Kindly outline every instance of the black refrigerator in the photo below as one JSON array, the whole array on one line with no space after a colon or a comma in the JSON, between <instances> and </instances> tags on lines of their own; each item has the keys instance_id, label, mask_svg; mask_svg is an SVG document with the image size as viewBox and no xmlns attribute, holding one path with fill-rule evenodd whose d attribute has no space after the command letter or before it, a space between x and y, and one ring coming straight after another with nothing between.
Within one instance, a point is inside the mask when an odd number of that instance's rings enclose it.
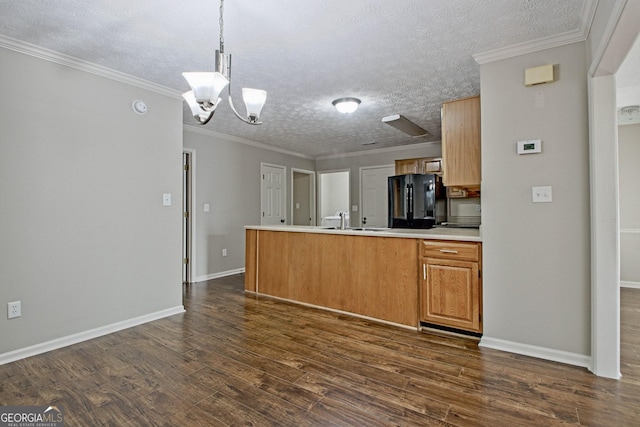
<instances>
[{"instance_id":1,"label":"black refrigerator","mask_svg":"<svg viewBox=\"0 0 640 427\"><path fill-rule=\"evenodd\" d=\"M446 190L442 183L440 176L432 174L410 174L404 175L392 176L388 178L388 200L389 206L388 227L393 228L430 228L446 220Z\"/></svg>"}]
</instances>

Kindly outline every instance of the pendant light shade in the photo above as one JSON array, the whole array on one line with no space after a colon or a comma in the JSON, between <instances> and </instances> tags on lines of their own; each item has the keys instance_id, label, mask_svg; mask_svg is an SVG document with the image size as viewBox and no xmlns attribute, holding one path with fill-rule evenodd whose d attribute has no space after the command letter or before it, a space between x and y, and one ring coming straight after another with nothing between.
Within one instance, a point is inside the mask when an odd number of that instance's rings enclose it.
<instances>
[{"instance_id":1,"label":"pendant light shade","mask_svg":"<svg viewBox=\"0 0 640 427\"><path fill-rule=\"evenodd\" d=\"M189 91L181 95L184 99L190 108L192 114L198 123L203 125L207 123L212 118L214 111L217 106L221 101L221 98L218 98L215 103L209 104L209 106L205 109L201 104L197 102L193 91Z\"/></svg>"},{"instance_id":2,"label":"pendant light shade","mask_svg":"<svg viewBox=\"0 0 640 427\"><path fill-rule=\"evenodd\" d=\"M220 94L225 88L229 84L229 80L225 76L218 72L183 72L182 74L189 84L192 89L195 99L199 103L204 103L208 102L212 104L216 103Z\"/></svg>"},{"instance_id":3,"label":"pendant light shade","mask_svg":"<svg viewBox=\"0 0 640 427\"><path fill-rule=\"evenodd\" d=\"M266 91L258 89L247 88L243 88L242 91L244 101L246 106L247 114L249 120L257 121L260 115L261 111L265 104L267 95Z\"/></svg>"}]
</instances>

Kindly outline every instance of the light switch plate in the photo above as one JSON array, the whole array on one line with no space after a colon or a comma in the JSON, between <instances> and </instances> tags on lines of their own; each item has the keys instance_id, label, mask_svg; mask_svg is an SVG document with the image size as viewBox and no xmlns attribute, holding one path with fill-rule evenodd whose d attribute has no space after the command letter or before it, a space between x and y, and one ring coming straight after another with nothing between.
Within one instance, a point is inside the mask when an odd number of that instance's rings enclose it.
<instances>
[{"instance_id":1,"label":"light switch plate","mask_svg":"<svg viewBox=\"0 0 640 427\"><path fill-rule=\"evenodd\" d=\"M204 205L204 212L209 212L210 210L210 204L206 203Z\"/></svg>"},{"instance_id":2,"label":"light switch plate","mask_svg":"<svg viewBox=\"0 0 640 427\"><path fill-rule=\"evenodd\" d=\"M171 193L164 193L163 196L163 206L171 206L172 202L171 201Z\"/></svg>"},{"instance_id":3,"label":"light switch plate","mask_svg":"<svg viewBox=\"0 0 640 427\"><path fill-rule=\"evenodd\" d=\"M532 187L532 203L545 203L552 202L552 186L541 186L539 187Z\"/></svg>"}]
</instances>

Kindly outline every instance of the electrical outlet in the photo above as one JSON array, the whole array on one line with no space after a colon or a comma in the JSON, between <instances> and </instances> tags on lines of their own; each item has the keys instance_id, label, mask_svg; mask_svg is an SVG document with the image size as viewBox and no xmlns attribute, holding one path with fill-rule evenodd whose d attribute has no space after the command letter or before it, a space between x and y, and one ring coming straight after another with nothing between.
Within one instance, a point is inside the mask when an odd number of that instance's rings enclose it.
<instances>
[{"instance_id":1,"label":"electrical outlet","mask_svg":"<svg viewBox=\"0 0 640 427\"><path fill-rule=\"evenodd\" d=\"M227 249L225 248L223 249L222 250L222 256L225 257L227 256Z\"/></svg>"},{"instance_id":2,"label":"electrical outlet","mask_svg":"<svg viewBox=\"0 0 640 427\"><path fill-rule=\"evenodd\" d=\"M10 302L8 303L7 312L8 319L17 318L17 317L21 317L21 301L16 301L14 302Z\"/></svg>"},{"instance_id":3,"label":"electrical outlet","mask_svg":"<svg viewBox=\"0 0 640 427\"><path fill-rule=\"evenodd\" d=\"M552 186L542 186L540 187L532 187L532 203L548 203L552 202Z\"/></svg>"}]
</instances>

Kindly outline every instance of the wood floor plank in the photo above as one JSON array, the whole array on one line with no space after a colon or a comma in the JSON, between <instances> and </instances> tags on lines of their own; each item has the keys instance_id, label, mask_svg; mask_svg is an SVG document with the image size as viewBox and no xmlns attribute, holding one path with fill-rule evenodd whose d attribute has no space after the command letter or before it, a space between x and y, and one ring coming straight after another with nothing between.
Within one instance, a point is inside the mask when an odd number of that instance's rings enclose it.
<instances>
[{"instance_id":1,"label":"wood floor plank","mask_svg":"<svg viewBox=\"0 0 640 427\"><path fill-rule=\"evenodd\" d=\"M19 361L0 366L0 406L55 404L63 407L68 426L227 426L244 425L277 426L545 426L550 425L617 426L636 425L640 417L640 289L621 289L621 366L623 377L619 381L597 377L582 368L479 347L476 340L430 332L419 332L253 295L244 295L244 275L236 275L184 287L184 313Z\"/></svg>"},{"instance_id":2,"label":"wood floor plank","mask_svg":"<svg viewBox=\"0 0 640 427\"><path fill-rule=\"evenodd\" d=\"M291 424L283 424L235 400L230 399L221 393L218 393L199 403L197 406L225 424L231 426L256 426L275 427L285 425L293 425Z\"/></svg>"},{"instance_id":3,"label":"wood floor plank","mask_svg":"<svg viewBox=\"0 0 640 427\"><path fill-rule=\"evenodd\" d=\"M270 344L319 363L325 366L330 375L343 376L348 375L353 382L355 376L363 380L367 378L373 378L385 383L401 388L405 387L409 378L395 373L389 373L368 365L364 363L341 357L326 349L320 351L317 349L303 345L298 342L284 338L273 338L270 342ZM302 369L317 369L317 365L310 367L306 367Z\"/></svg>"},{"instance_id":4,"label":"wood floor plank","mask_svg":"<svg viewBox=\"0 0 640 427\"><path fill-rule=\"evenodd\" d=\"M325 425L332 426L356 426L379 427L389 427L388 423L378 419L373 415L361 409L352 406L347 403L329 398L324 398L317 403L309 412L327 419L328 423Z\"/></svg>"}]
</instances>

